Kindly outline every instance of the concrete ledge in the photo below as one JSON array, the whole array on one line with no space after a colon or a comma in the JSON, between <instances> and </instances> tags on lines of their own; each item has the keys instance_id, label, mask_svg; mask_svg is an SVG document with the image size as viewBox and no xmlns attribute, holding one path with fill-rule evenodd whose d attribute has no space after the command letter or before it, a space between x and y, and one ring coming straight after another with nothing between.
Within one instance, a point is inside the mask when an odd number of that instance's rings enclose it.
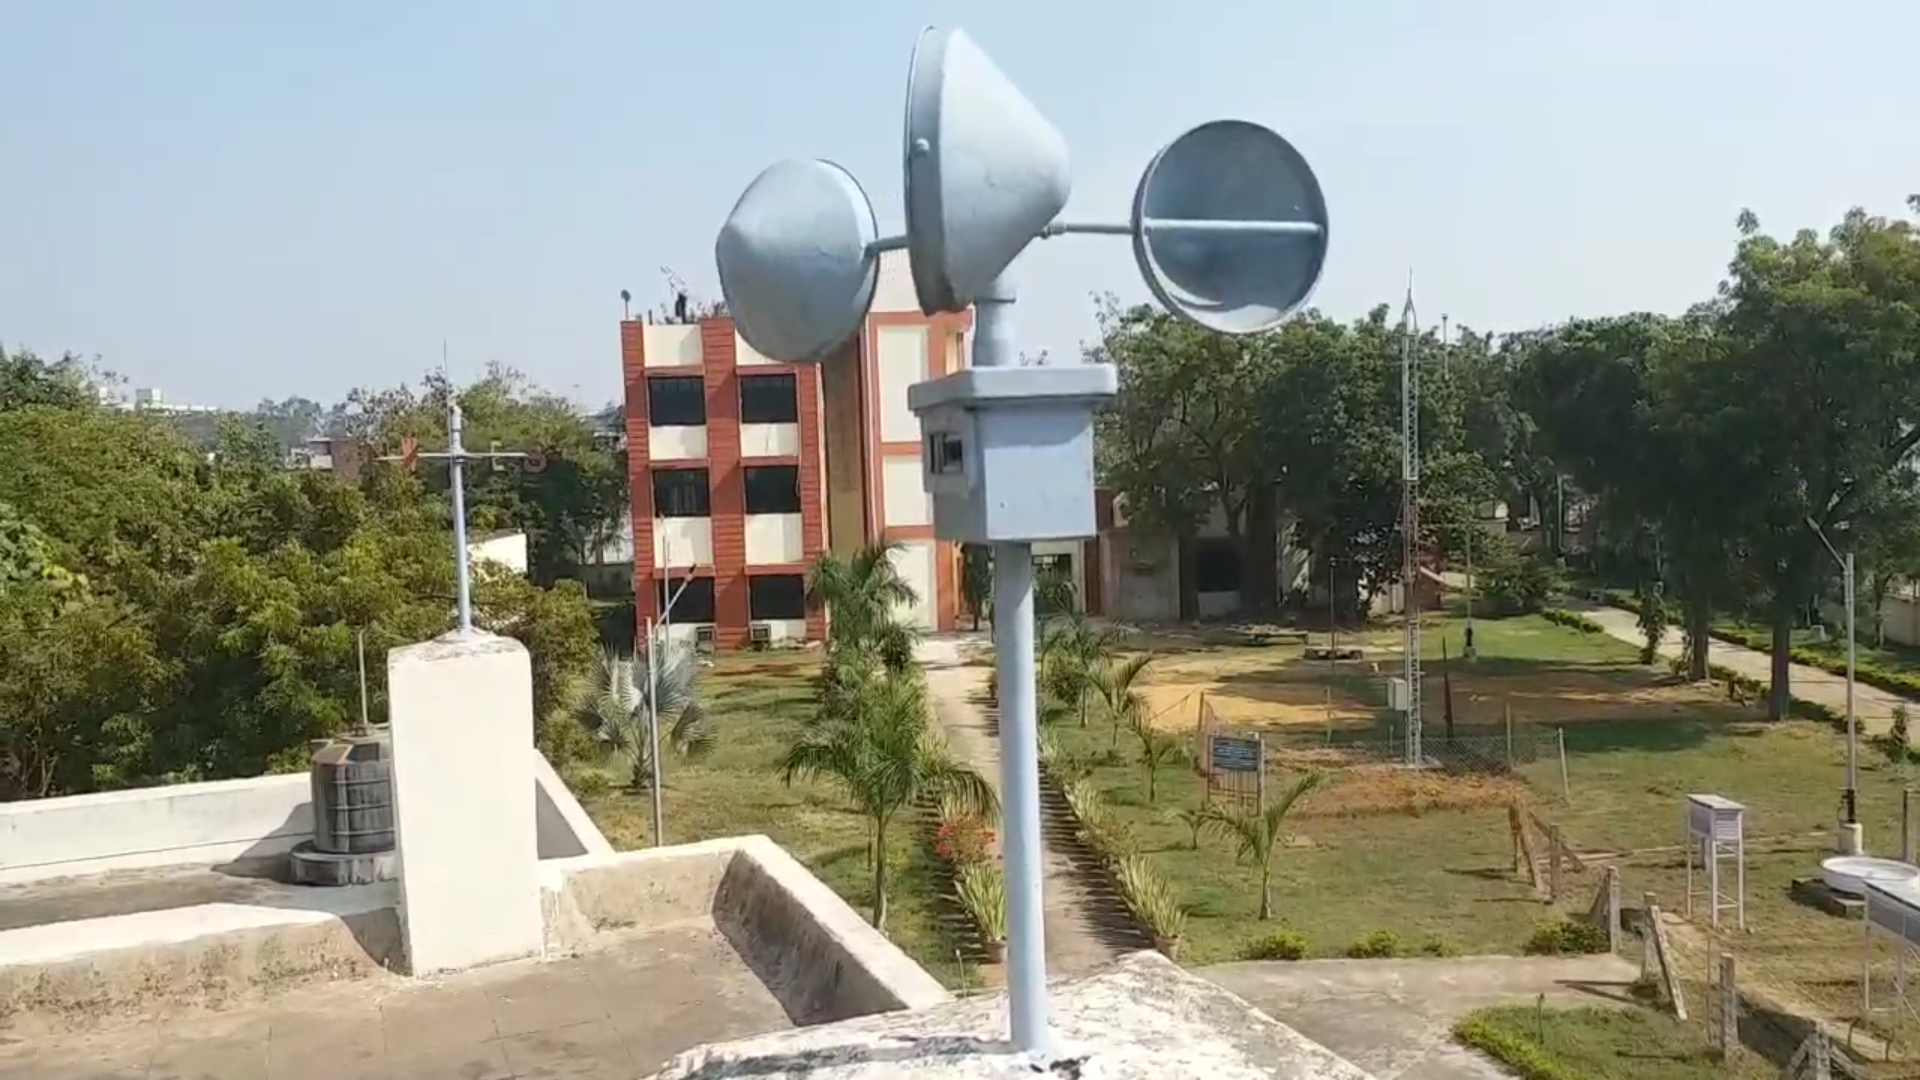
<instances>
[{"instance_id":1,"label":"concrete ledge","mask_svg":"<svg viewBox=\"0 0 1920 1080\"><path fill-rule=\"evenodd\" d=\"M0 933L0 1029L20 1017L54 1025L90 1023L111 1012L217 1007L246 993L270 992L313 981L364 977L401 966L402 954L393 888L389 885L318 891L315 906L286 908L220 903L31 927Z\"/></svg>"},{"instance_id":2,"label":"concrete ledge","mask_svg":"<svg viewBox=\"0 0 1920 1080\"><path fill-rule=\"evenodd\" d=\"M822 1023L873 1012L923 1008L953 1000L940 984L869 925L841 899L768 837L751 835L600 857L552 861L542 865L548 952L590 949L599 934L710 919L778 1000L796 1024Z\"/></svg>"},{"instance_id":3,"label":"concrete ledge","mask_svg":"<svg viewBox=\"0 0 1920 1080\"><path fill-rule=\"evenodd\" d=\"M1120 1080L1373 1080L1367 1073L1210 982L1184 972L1157 953L1134 953L1107 970L1086 979L1054 984L1050 1005L1057 1057L1079 1060L1077 1069L1055 1068L1049 1075ZM1045 1065L1014 1054L1006 1040L1005 995L959 1000L917 1011L891 1013L694 1049L671 1060L654 1080L800 1080L893 1080L905 1076L959 1080L1012 1080L1046 1073Z\"/></svg>"},{"instance_id":4,"label":"concrete ledge","mask_svg":"<svg viewBox=\"0 0 1920 1080\"><path fill-rule=\"evenodd\" d=\"M283 854L313 834L309 776L303 773L119 791L0 804L0 884L192 863L207 865Z\"/></svg>"},{"instance_id":5,"label":"concrete ledge","mask_svg":"<svg viewBox=\"0 0 1920 1080\"><path fill-rule=\"evenodd\" d=\"M305 772L243 779L172 785L0 804L0 885L172 866L236 864L257 866L273 862L313 835L310 775ZM537 845L541 860L615 853L612 847L544 756L533 750Z\"/></svg>"}]
</instances>

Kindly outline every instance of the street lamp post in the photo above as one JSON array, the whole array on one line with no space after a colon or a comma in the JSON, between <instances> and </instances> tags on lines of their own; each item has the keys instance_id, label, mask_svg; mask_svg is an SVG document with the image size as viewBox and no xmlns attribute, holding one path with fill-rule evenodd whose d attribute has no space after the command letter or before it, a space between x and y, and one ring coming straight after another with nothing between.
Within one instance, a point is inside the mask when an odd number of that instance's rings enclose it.
<instances>
[{"instance_id":1,"label":"street lamp post","mask_svg":"<svg viewBox=\"0 0 1920 1080\"><path fill-rule=\"evenodd\" d=\"M1810 517L1805 522L1843 572L1843 601L1845 609L1846 659L1845 706L1846 722L1846 784L1843 794L1843 819L1840 846L1844 854L1858 854L1863 848L1862 830L1857 815L1857 795L1858 751L1856 698L1855 563L1853 550L1839 553L1815 520Z\"/></svg>"}]
</instances>

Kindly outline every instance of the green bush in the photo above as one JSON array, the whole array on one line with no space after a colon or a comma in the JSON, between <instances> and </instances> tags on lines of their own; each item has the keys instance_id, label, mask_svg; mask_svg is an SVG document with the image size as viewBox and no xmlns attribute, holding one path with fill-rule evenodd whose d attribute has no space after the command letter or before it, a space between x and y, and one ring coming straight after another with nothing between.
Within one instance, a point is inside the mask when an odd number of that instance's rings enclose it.
<instances>
[{"instance_id":1,"label":"green bush","mask_svg":"<svg viewBox=\"0 0 1920 1080\"><path fill-rule=\"evenodd\" d=\"M1397 934L1390 930L1381 929L1372 932L1354 942L1348 949L1346 954L1349 959L1382 959L1400 957L1405 952L1403 943Z\"/></svg>"},{"instance_id":2,"label":"green bush","mask_svg":"<svg viewBox=\"0 0 1920 1080\"><path fill-rule=\"evenodd\" d=\"M1541 611L1561 588L1562 581L1556 568L1542 560L1521 558L1510 563L1493 567L1481 575L1477 584L1491 614L1496 617Z\"/></svg>"},{"instance_id":3,"label":"green bush","mask_svg":"<svg viewBox=\"0 0 1920 1080\"><path fill-rule=\"evenodd\" d=\"M1462 1020L1454 1029L1455 1036L1463 1043L1478 1050L1502 1064L1524 1080L1585 1080L1580 1076L1561 1064L1536 1043L1492 1024L1476 1013Z\"/></svg>"},{"instance_id":4,"label":"green bush","mask_svg":"<svg viewBox=\"0 0 1920 1080\"><path fill-rule=\"evenodd\" d=\"M1269 960L1296 961L1305 959L1309 951L1308 942L1300 932L1289 930L1280 930L1255 939L1247 944L1241 956L1248 960Z\"/></svg>"},{"instance_id":5,"label":"green bush","mask_svg":"<svg viewBox=\"0 0 1920 1080\"><path fill-rule=\"evenodd\" d=\"M1607 931L1591 922L1569 919L1561 919L1542 923L1534 930L1522 949L1527 955L1546 956L1598 954L1609 952L1611 945Z\"/></svg>"},{"instance_id":6,"label":"green bush","mask_svg":"<svg viewBox=\"0 0 1920 1080\"><path fill-rule=\"evenodd\" d=\"M1596 622L1581 614L1563 609L1550 607L1541 609L1539 614L1548 621L1574 629L1583 633L1591 634L1604 633L1603 628Z\"/></svg>"},{"instance_id":7,"label":"green bush","mask_svg":"<svg viewBox=\"0 0 1920 1080\"><path fill-rule=\"evenodd\" d=\"M1424 942L1419 950L1422 956L1438 958L1444 958L1458 955L1458 950L1446 941L1436 938L1431 938Z\"/></svg>"}]
</instances>

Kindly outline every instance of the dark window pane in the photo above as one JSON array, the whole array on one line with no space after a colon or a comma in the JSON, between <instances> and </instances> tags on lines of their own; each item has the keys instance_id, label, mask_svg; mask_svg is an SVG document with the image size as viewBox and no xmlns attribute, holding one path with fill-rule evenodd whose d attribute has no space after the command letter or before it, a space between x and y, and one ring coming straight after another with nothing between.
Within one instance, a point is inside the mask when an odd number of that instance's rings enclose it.
<instances>
[{"instance_id":1,"label":"dark window pane","mask_svg":"<svg viewBox=\"0 0 1920 1080\"><path fill-rule=\"evenodd\" d=\"M755 620L790 619L806 618L803 575L758 575L749 577L749 597L750 617Z\"/></svg>"},{"instance_id":2,"label":"dark window pane","mask_svg":"<svg viewBox=\"0 0 1920 1080\"><path fill-rule=\"evenodd\" d=\"M1196 575L1196 590L1200 592L1235 592L1240 588L1241 571L1238 553L1231 539L1197 540L1195 547Z\"/></svg>"},{"instance_id":3,"label":"dark window pane","mask_svg":"<svg viewBox=\"0 0 1920 1080\"><path fill-rule=\"evenodd\" d=\"M692 517L707 517L711 512L707 470L702 468L689 469L660 469L653 472L653 502L655 516L659 518Z\"/></svg>"},{"instance_id":4,"label":"dark window pane","mask_svg":"<svg viewBox=\"0 0 1920 1080\"><path fill-rule=\"evenodd\" d=\"M713 577L695 577L690 579L682 578L658 578L657 610L662 612L662 620L676 624L711 623L715 621L715 590ZM683 581L687 584L683 592L680 587Z\"/></svg>"},{"instance_id":5,"label":"dark window pane","mask_svg":"<svg viewBox=\"0 0 1920 1080\"><path fill-rule=\"evenodd\" d=\"M740 377L741 423L796 423L798 418L796 377L792 374L771 374L767 375L744 375Z\"/></svg>"},{"instance_id":6,"label":"dark window pane","mask_svg":"<svg viewBox=\"0 0 1920 1080\"><path fill-rule=\"evenodd\" d=\"M697 376L673 376L648 378L649 423L654 426L700 426L706 423L704 379Z\"/></svg>"},{"instance_id":7,"label":"dark window pane","mask_svg":"<svg viewBox=\"0 0 1920 1080\"><path fill-rule=\"evenodd\" d=\"M788 514L800 512L800 487L798 466L749 466L744 468L745 488L745 512L749 514Z\"/></svg>"}]
</instances>

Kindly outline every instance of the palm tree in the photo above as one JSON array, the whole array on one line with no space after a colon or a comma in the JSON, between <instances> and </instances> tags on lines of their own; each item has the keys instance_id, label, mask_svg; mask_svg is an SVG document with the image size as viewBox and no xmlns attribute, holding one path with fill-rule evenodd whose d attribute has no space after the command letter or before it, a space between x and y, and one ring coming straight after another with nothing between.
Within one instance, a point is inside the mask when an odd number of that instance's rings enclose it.
<instances>
[{"instance_id":1,"label":"palm tree","mask_svg":"<svg viewBox=\"0 0 1920 1080\"><path fill-rule=\"evenodd\" d=\"M1148 783L1149 804L1157 801L1157 774L1163 768L1183 759L1185 750L1185 744L1173 736L1152 726L1149 721L1134 730L1141 744L1139 761L1145 770Z\"/></svg>"},{"instance_id":2,"label":"palm tree","mask_svg":"<svg viewBox=\"0 0 1920 1080\"><path fill-rule=\"evenodd\" d=\"M652 727L658 717L660 745L668 752L691 761L709 755L717 745L716 725L697 698L698 658L690 647L667 646L657 656L653 683L657 708L648 700L647 652L628 657L606 649L592 671L563 688L558 707L582 723L622 766L633 790L649 788L652 774Z\"/></svg>"},{"instance_id":3,"label":"palm tree","mask_svg":"<svg viewBox=\"0 0 1920 1080\"><path fill-rule=\"evenodd\" d=\"M1119 641L1117 633L1108 627L1097 625L1081 612L1051 618L1043 625L1039 646L1039 674L1043 687L1055 696L1077 708L1082 726L1086 726L1088 705L1099 690L1099 675L1111 663Z\"/></svg>"},{"instance_id":4,"label":"palm tree","mask_svg":"<svg viewBox=\"0 0 1920 1080\"><path fill-rule=\"evenodd\" d=\"M1273 917L1270 887L1273 854L1283 842L1285 820L1297 802L1318 787L1324 778L1322 773L1309 773L1302 776L1275 801L1262 808L1228 809L1214 803L1208 809L1208 826L1235 842L1237 859L1251 858L1260 867L1261 897L1258 918L1265 921Z\"/></svg>"},{"instance_id":5,"label":"palm tree","mask_svg":"<svg viewBox=\"0 0 1920 1080\"><path fill-rule=\"evenodd\" d=\"M993 787L979 772L956 761L933 731L923 683L917 678L895 676L870 663L862 674L845 676L837 713L808 727L777 763L784 783L791 785L795 779L824 779L839 785L872 826L874 843L873 926L884 929L887 910L887 829L895 819L919 806L946 800L948 805L981 815L997 814L998 804Z\"/></svg>"},{"instance_id":6,"label":"palm tree","mask_svg":"<svg viewBox=\"0 0 1920 1080\"><path fill-rule=\"evenodd\" d=\"M1121 729L1136 730L1144 723L1150 723L1150 714L1142 690L1136 685L1153 658L1152 653L1141 653L1120 661L1109 661L1096 672L1094 686L1105 705L1113 724L1112 745L1116 748Z\"/></svg>"},{"instance_id":7,"label":"palm tree","mask_svg":"<svg viewBox=\"0 0 1920 1080\"><path fill-rule=\"evenodd\" d=\"M829 647L850 648L875 652L896 674L912 667L918 631L895 618L896 609L916 603L919 595L900 574L891 556L903 546L896 542L869 545L846 557L824 551L808 569L805 598L809 606L827 611Z\"/></svg>"},{"instance_id":8,"label":"palm tree","mask_svg":"<svg viewBox=\"0 0 1920 1080\"><path fill-rule=\"evenodd\" d=\"M989 610L992 586L991 547L979 544L962 544L961 593L963 603L971 617L973 630L979 632L982 618Z\"/></svg>"}]
</instances>

